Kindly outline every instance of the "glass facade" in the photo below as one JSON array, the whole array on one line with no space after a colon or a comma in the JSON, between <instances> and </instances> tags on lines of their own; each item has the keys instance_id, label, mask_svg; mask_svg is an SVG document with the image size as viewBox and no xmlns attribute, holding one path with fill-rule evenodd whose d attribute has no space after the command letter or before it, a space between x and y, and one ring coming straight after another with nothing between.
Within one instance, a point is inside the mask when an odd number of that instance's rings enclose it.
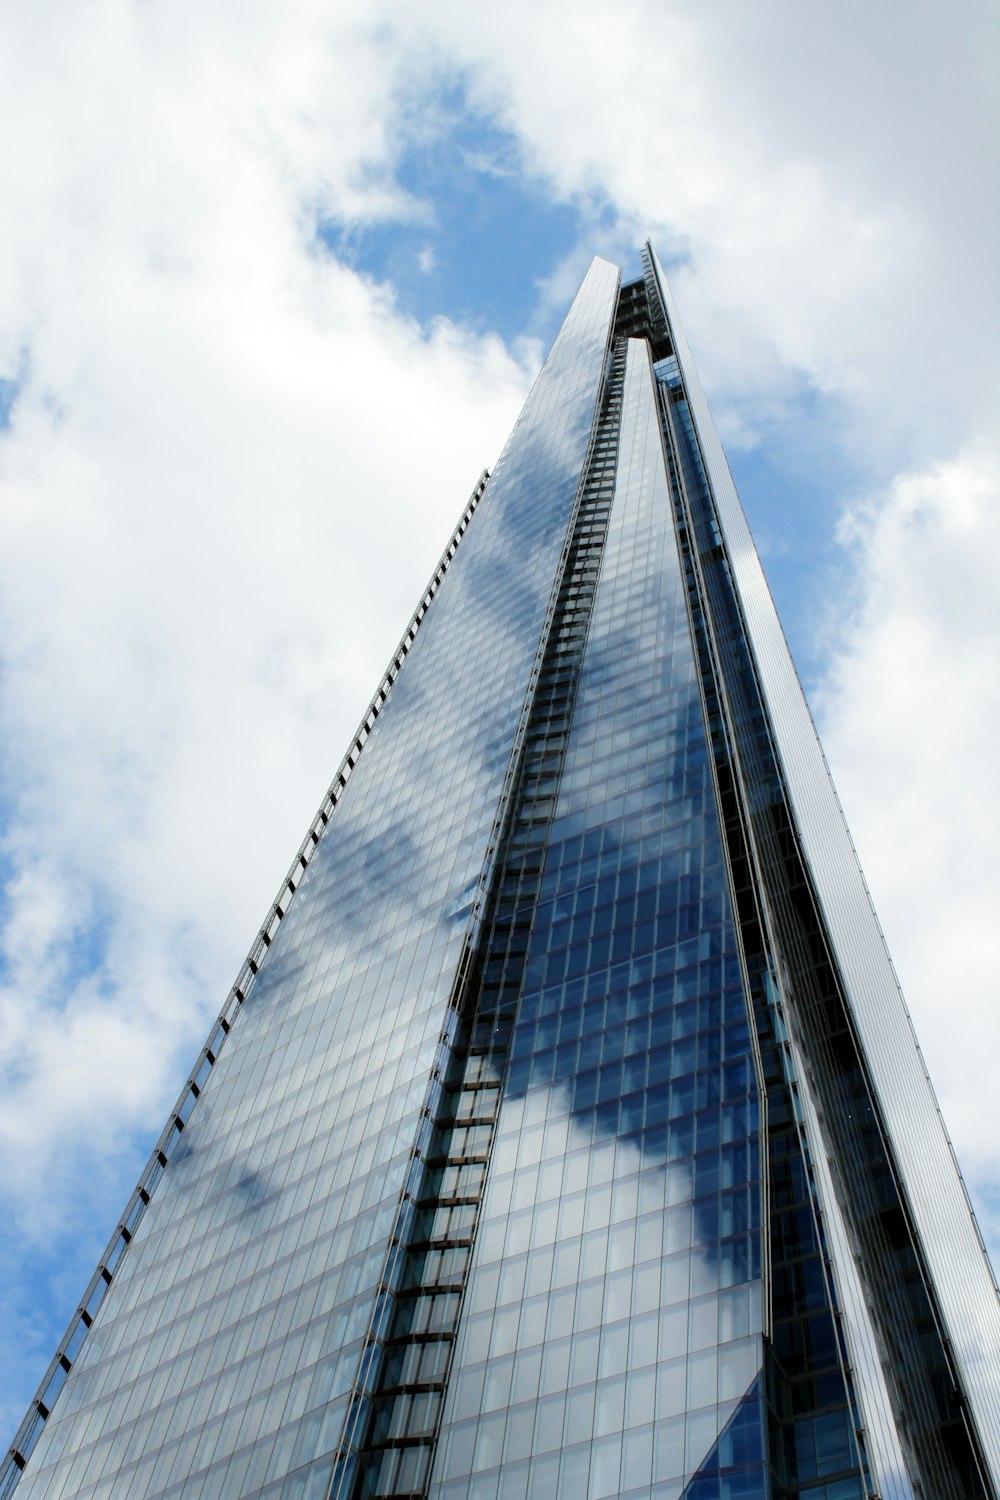
<instances>
[{"instance_id":1,"label":"glass facade","mask_svg":"<svg viewBox=\"0 0 1000 1500\"><path fill-rule=\"evenodd\" d=\"M641 277L625 284L607 262L594 261L490 481L476 491L0 1474L0 1497L239 1497L707 1500L1000 1497L1000 1328L996 1291L727 468L659 264L647 247Z\"/></svg>"},{"instance_id":2,"label":"glass facade","mask_svg":"<svg viewBox=\"0 0 1000 1500\"><path fill-rule=\"evenodd\" d=\"M521 994L431 1494L436 1496L606 1496L681 1493L761 1372L761 1323L758 1088L715 809L698 683L676 551L647 346L633 339L628 346L614 499L558 793L554 798ZM759 1395L737 1454L725 1454L738 1494L762 1493L764 1450Z\"/></svg>"}]
</instances>

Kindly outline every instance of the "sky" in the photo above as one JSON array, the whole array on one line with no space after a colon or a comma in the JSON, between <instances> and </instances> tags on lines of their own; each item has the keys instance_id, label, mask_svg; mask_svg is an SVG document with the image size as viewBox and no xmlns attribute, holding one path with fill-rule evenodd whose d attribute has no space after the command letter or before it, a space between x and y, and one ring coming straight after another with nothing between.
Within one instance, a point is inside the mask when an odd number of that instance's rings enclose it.
<instances>
[{"instance_id":1,"label":"sky","mask_svg":"<svg viewBox=\"0 0 1000 1500\"><path fill-rule=\"evenodd\" d=\"M651 236L667 266L984 1233L1000 1261L1000 1148L993 1122L1000 1026L997 731L1000 726L1000 368L999 13L992 1L795 1L521 0L481 8L440 0L218 0L13 0L0 13L0 655L0 1424L12 1434L480 469L493 465L590 256L597 252L638 272L638 245Z\"/></svg>"}]
</instances>

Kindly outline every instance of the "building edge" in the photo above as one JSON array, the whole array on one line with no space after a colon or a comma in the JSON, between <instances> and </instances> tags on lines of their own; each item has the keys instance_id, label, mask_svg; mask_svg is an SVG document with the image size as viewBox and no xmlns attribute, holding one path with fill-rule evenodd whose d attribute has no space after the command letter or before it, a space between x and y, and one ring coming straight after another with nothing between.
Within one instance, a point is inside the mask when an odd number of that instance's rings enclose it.
<instances>
[{"instance_id":1,"label":"building edge","mask_svg":"<svg viewBox=\"0 0 1000 1500\"><path fill-rule=\"evenodd\" d=\"M0 1500L13 1496L23 1471L86 1338L98 1310L121 1265L136 1230L182 1134L206 1080L222 1050L234 1020L253 987L260 964L290 906L377 719L385 705L419 629L439 589L489 483L490 471L484 467L350 742L240 968L121 1216L20 1424L0 1468Z\"/></svg>"}]
</instances>

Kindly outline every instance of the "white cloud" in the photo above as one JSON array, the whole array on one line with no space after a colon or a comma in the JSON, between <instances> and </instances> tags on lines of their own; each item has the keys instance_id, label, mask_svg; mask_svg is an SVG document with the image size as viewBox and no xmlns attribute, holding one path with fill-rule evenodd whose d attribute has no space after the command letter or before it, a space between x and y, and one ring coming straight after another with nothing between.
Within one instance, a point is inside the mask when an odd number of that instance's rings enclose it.
<instances>
[{"instance_id":1,"label":"white cloud","mask_svg":"<svg viewBox=\"0 0 1000 1500\"><path fill-rule=\"evenodd\" d=\"M0 443L4 752L9 800L3 853L9 873L0 1018L0 1185L16 1237L1 1255L5 1281L22 1288L34 1255L94 1256L125 1194L120 1172L165 1113L482 466L493 461L522 401L529 374L495 339L472 337L442 321L426 332L397 314L390 294L317 252L312 225L317 211L361 218L410 211L391 181L393 64L341 7L332 44L324 6L283 21L240 5L209 17L108 4L80 13L52 4L6 25L4 109L24 151L6 154L3 196L13 234L0 247L0 323L7 370L25 364L26 380ZM68 1309L89 1271L79 1267L61 1302Z\"/></svg>"},{"instance_id":2,"label":"white cloud","mask_svg":"<svg viewBox=\"0 0 1000 1500\"><path fill-rule=\"evenodd\" d=\"M986 4L970 4L964 26L926 3L911 7L811 6L724 4L695 12L687 5L624 0L610 25L602 0L539 5L516 0L501 13L442 3L421 13L471 69L474 98L497 111L521 137L525 160L561 194L610 200L618 219L618 249L649 229L667 249L691 257L675 281L703 367L719 399L755 404L799 368L820 388L842 391L865 410L868 438L913 444L918 424L945 443L952 439L951 414L961 403L972 420L990 421L999 382L983 309L998 307L994 260L1000 209L983 187L1000 173L1000 105L982 58L999 25ZM933 361L951 386L942 414L939 391L924 375Z\"/></svg>"},{"instance_id":3,"label":"white cloud","mask_svg":"<svg viewBox=\"0 0 1000 1500\"><path fill-rule=\"evenodd\" d=\"M875 901L963 1167L974 1187L997 1183L996 1137L985 1104L995 1093L996 1058L1000 1053L1000 986L995 959L997 888L995 849L1000 832L1000 802L996 787L996 738L1000 715L1000 595L996 577L1000 530L1000 463L996 451L981 446L935 468L899 476L886 500L855 510L845 524L845 538L858 564L858 604L841 633L819 707L821 730ZM986 1211L984 1230L999 1230Z\"/></svg>"},{"instance_id":4,"label":"white cloud","mask_svg":"<svg viewBox=\"0 0 1000 1500\"><path fill-rule=\"evenodd\" d=\"M282 859L288 858L484 457L515 412L525 379L496 344L473 345L442 324L426 342L354 277L312 257L288 255L281 286L262 276L250 289L215 284L210 318L157 287L135 286L126 325L78 327L72 356L88 363L85 396L67 399L54 423L35 394L48 369L41 355L4 445L9 524L6 551L7 708L18 733L10 745L19 793L8 851L29 873L18 882L10 944L15 969L24 968L26 927L41 958L76 922L82 884L112 916L106 967L112 990L131 991L137 953L117 946L137 921L145 944L158 938L164 970L183 926L230 935L220 955L233 970L235 931L245 943L247 914L266 904L260 873L247 871L245 843L261 841L265 886L276 885ZM0 1109L8 1169L33 1173L54 1142L15 1089ZM44 1112L51 1128L82 1100L60 1086L58 1114ZM463 430L449 452L429 443L457 417ZM14 1012L27 1026L32 1002L19 989ZM45 1032L31 1018L31 1047L46 1049Z\"/></svg>"},{"instance_id":5,"label":"white cloud","mask_svg":"<svg viewBox=\"0 0 1000 1500\"><path fill-rule=\"evenodd\" d=\"M514 415L527 378L496 340L476 340L440 321L428 335L396 313L389 294L315 252L308 211L320 199L344 213L383 213L394 199L381 123L389 89L369 43L323 52L323 26L202 31L189 57L158 33L158 11L144 10L127 28L115 8L54 30L58 38L47 93L23 86L19 103L35 146L32 171L17 172L8 201L22 227L21 258L7 257L0 284L11 347L28 349L28 375L3 438L6 695L16 796L7 850L17 873L13 894L9 958L16 973L58 960L58 946L99 909L110 922L106 969L113 989L133 973L136 953L118 951L124 928L149 923L165 943L187 925L246 936L247 904L262 907L482 463L491 459ZM20 1136L26 1100L16 1090L0 1114L26 1173L52 1145L46 1129ZM263 835L266 888L245 869L243 820ZM60 98L60 119L81 119L58 140L42 116ZM31 1003L19 992L15 1015L23 1031ZM227 972L237 959L231 934L223 952ZM229 30L240 44L222 56Z\"/></svg>"}]
</instances>

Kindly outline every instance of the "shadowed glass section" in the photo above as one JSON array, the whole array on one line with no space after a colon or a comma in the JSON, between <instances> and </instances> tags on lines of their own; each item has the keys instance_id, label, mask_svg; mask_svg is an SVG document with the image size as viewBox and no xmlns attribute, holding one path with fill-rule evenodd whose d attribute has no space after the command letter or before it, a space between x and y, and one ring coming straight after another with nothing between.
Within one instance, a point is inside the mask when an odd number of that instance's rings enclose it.
<instances>
[{"instance_id":1,"label":"shadowed glass section","mask_svg":"<svg viewBox=\"0 0 1000 1500\"><path fill-rule=\"evenodd\" d=\"M561 781L558 789L511 1055L430 1493L434 1500L648 1495L681 1493L762 1364L757 1091L754 1057L729 905L697 676L687 621L647 347L629 343L615 498ZM760 1494L767 1493L762 1430L754 1459Z\"/></svg>"},{"instance_id":2,"label":"shadowed glass section","mask_svg":"<svg viewBox=\"0 0 1000 1500\"><path fill-rule=\"evenodd\" d=\"M763 1425L763 1417L759 1378L755 1377L749 1389L739 1402L712 1448L684 1489L680 1500L765 1500L756 1466ZM853 1494L837 1495L833 1492L820 1491L813 1500L854 1500Z\"/></svg>"},{"instance_id":3,"label":"shadowed glass section","mask_svg":"<svg viewBox=\"0 0 1000 1500\"><path fill-rule=\"evenodd\" d=\"M311 1479L322 1493L322 1456L335 1450L393 1228L407 1165L452 987L592 426L618 284L617 268L594 262L470 526L237 1020L31 1459L18 1491L25 1496L246 1496L281 1492L289 1474L314 1463Z\"/></svg>"}]
</instances>

